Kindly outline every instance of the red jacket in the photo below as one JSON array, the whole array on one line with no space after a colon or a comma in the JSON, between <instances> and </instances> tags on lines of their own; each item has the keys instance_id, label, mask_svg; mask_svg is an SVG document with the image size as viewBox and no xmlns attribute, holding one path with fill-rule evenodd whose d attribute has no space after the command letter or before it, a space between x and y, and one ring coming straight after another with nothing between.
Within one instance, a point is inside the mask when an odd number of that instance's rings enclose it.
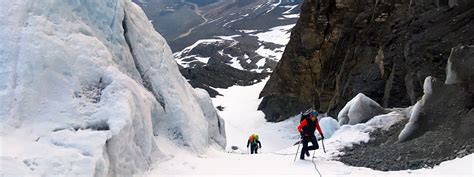
<instances>
[{"instance_id":1,"label":"red jacket","mask_svg":"<svg viewBox=\"0 0 474 177\"><path fill-rule=\"evenodd\" d=\"M319 134L323 136L323 134L318 121L317 118L315 121L311 121L311 117L308 119L304 119L298 127L298 132L300 133L304 133L305 136L313 136L316 129L318 130Z\"/></svg>"}]
</instances>

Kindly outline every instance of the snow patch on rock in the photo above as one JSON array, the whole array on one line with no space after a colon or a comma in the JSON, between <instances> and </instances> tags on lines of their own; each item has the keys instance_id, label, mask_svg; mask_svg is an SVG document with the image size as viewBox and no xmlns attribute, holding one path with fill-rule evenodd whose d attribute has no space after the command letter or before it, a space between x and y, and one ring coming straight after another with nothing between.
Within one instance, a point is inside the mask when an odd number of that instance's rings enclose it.
<instances>
[{"instance_id":1,"label":"snow patch on rock","mask_svg":"<svg viewBox=\"0 0 474 177\"><path fill-rule=\"evenodd\" d=\"M191 51L196 47L201 44L221 43L225 41L222 39L202 39L197 41L193 44L180 51L173 54L174 57L179 59L183 57L184 57L185 54Z\"/></svg>"},{"instance_id":2,"label":"snow patch on rock","mask_svg":"<svg viewBox=\"0 0 474 177\"><path fill-rule=\"evenodd\" d=\"M452 48L451 53L448 59L446 70L446 79L445 84L471 83L474 77L474 72L472 72L474 69L474 46L459 46Z\"/></svg>"},{"instance_id":3,"label":"snow patch on rock","mask_svg":"<svg viewBox=\"0 0 474 177\"><path fill-rule=\"evenodd\" d=\"M253 34L250 35L258 37L259 41L266 42L268 42L281 45L285 45L287 44L290 37L291 30L295 25L296 24L291 24L289 25L279 26L271 28L269 31Z\"/></svg>"},{"instance_id":4,"label":"snow patch on rock","mask_svg":"<svg viewBox=\"0 0 474 177\"><path fill-rule=\"evenodd\" d=\"M285 5L287 6L282 6L283 8L287 8L289 9L282 13L283 14L291 14L291 13L295 8L299 6L300 5Z\"/></svg>"},{"instance_id":5,"label":"snow patch on rock","mask_svg":"<svg viewBox=\"0 0 474 177\"><path fill-rule=\"evenodd\" d=\"M457 73L453 70L452 66L452 62L450 58L449 58L447 63L446 72L446 79L445 84L454 84L459 82L457 78ZM453 48L451 53L452 53L454 49Z\"/></svg>"},{"instance_id":6,"label":"snow patch on rock","mask_svg":"<svg viewBox=\"0 0 474 177\"><path fill-rule=\"evenodd\" d=\"M396 111L392 111L394 112L390 112L390 113L377 116L374 117L368 121L367 121L366 125L376 128L384 130L389 130L390 127L403 120L407 118L404 113L405 112Z\"/></svg>"}]
</instances>

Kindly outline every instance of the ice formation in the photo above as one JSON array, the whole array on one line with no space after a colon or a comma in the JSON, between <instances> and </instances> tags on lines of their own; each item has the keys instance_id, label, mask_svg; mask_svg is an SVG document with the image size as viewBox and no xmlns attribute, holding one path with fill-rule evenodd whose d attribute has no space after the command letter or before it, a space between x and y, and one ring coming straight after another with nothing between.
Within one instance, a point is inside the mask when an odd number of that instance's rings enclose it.
<instances>
[{"instance_id":1,"label":"ice formation","mask_svg":"<svg viewBox=\"0 0 474 177\"><path fill-rule=\"evenodd\" d=\"M321 119L320 118L319 123L320 125L322 130L325 137L326 138L330 138L335 131L339 129L339 125L337 121L334 118L330 117L325 117Z\"/></svg>"},{"instance_id":2,"label":"ice formation","mask_svg":"<svg viewBox=\"0 0 474 177\"><path fill-rule=\"evenodd\" d=\"M359 93L359 94L349 101L339 113L338 115L339 125L350 124L350 125L354 125L358 123L363 123L375 116L385 113L384 108L383 108L376 102L361 93Z\"/></svg>"},{"instance_id":3,"label":"ice formation","mask_svg":"<svg viewBox=\"0 0 474 177\"><path fill-rule=\"evenodd\" d=\"M432 84L435 80L433 77L429 76L425 79L423 86L424 90L424 94L420 100L412 107L408 108L408 110L409 122L408 122L400 133L398 137L399 142L407 141L417 129L419 126L419 115L422 110L425 103L425 102L432 93Z\"/></svg>"},{"instance_id":4,"label":"ice formation","mask_svg":"<svg viewBox=\"0 0 474 177\"><path fill-rule=\"evenodd\" d=\"M71 1L55 0L47 1L19 0L0 2L1 31L0 36L0 135L1 141L0 176L21 176L29 174L44 176L129 176L142 173L159 157L160 151L155 141L155 136L167 137L177 144L197 152L203 151L211 144L225 145L224 125L210 102L210 98L201 91L195 91L180 74L166 42L154 29L142 10L130 0L99 0Z\"/></svg>"}]
</instances>

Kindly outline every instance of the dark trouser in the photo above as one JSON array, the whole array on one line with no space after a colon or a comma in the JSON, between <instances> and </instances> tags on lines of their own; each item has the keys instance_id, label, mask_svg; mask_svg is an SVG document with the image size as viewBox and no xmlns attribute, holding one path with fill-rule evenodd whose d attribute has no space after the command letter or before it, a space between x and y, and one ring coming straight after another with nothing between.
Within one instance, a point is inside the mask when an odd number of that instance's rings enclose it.
<instances>
[{"instance_id":1,"label":"dark trouser","mask_svg":"<svg viewBox=\"0 0 474 177\"><path fill-rule=\"evenodd\" d=\"M319 149L319 144L318 146L317 140L315 136L308 137L304 136L302 141L303 147L301 152L300 159L304 159L304 157L305 153L311 150L314 150ZM314 145L308 147L308 143L310 142Z\"/></svg>"},{"instance_id":2,"label":"dark trouser","mask_svg":"<svg viewBox=\"0 0 474 177\"><path fill-rule=\"evenodd\" d=\"M257 149L258 151L258 147L257 144L251 144L251 149L250 147L251 153L251 154L255 154L253 153L258 154Z\"/></svg>"}]
</instances>

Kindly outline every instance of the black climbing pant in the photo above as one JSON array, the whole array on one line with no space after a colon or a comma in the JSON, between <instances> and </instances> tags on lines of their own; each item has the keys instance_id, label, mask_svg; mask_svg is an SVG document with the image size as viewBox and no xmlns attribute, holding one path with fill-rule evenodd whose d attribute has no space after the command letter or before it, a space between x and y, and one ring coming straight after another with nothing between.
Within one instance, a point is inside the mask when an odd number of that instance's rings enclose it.
<instances>
[{"instance_id":1,"label":"black climbing pant","mask_svg":"<svg viewBox=\"0 0 474 177\"><path fill-rule=\"evenodd\" d=\"M310 151L313 150L319 149L319 145L318 145L316 137L314 136L306 137L308 136L303 136L303 140L302 141L303 147L301 152L300 159L304 159L304 157L305 153ZM311 142L312 144L313 145L308 147L308 143Z\"/></svg>"},{"instance_id":2,"label":"black climbing pant","mask_svg":"<svg viewBox=\"0 0 474 177\"><path fill-rule=\"evenodd\" d=\"M257 149L258 151L258 147L257 144L252 144L250 150L251 150L251 154L255 154L253 153L258 154Z\"/></svg>"}]
</instances>

